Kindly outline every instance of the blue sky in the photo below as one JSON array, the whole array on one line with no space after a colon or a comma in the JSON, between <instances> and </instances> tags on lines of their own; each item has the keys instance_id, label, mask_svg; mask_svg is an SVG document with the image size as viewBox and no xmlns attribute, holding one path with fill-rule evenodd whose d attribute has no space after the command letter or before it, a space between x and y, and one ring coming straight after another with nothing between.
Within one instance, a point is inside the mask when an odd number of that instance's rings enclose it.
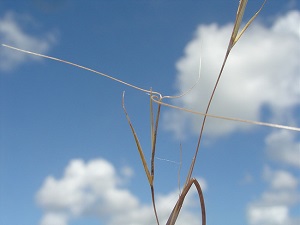
<instances>
[{"instance_id":1,"label":"blue sky","mask_svg":"<svg viewBox=\"0 0 300 225\"><path fill-rule=\"evenodd\" d=\"M147 225L155 223L148 183L131 132L122 109L122 92L126 90L125 101L127 110L138 134L147 159L150 159L149 95L95 74L61 63L0 47L0 223L7 225L61 225L104 224ZM204 110L223 59L232 29L238 1L97 1L37 0L33 1L0 1L0 42L24 49L60 58L97 70L146 89L152 89L166 95L175 95L183 92L193 85L198 76L199 58L203 58L200 83L188 95L168 103L199 111ZM300 190L299 186L300 150L300 132L225 121L209 118L193 175L200 181L204 190L207 210L207 224L294 225L300 223ZM300 17L299 2L291 0L268 1L258 18L233 49L212 105L211 113L219 115L299 127L300 97L299 63L300 51ZM163 107L160 122L156 157L156 189L158 212L161 223L165 223L179 193L178 181L183 184L195 149L201 117ZM188 196L177 224L201 225L197 194L193 189ZM245 16L245 21L255 13L262 1L249 1ZM182 144L182 157L179 151Z\"/></svg>"}]
</instances>

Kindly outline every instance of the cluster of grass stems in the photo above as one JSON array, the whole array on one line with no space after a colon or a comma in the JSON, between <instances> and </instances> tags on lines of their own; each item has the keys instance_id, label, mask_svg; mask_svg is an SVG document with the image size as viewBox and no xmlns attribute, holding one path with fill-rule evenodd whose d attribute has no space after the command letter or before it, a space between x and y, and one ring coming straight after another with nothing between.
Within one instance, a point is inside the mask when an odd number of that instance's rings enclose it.
<instances>
[{"instance_id":1,"label":"cluster of grass stems","mask_svg":"<svg viewBox=\"0 0 300 225\"><path fill-rule=\"evenodd\" d=\"M154 214L158 225L160 224L155 202L155 189L154 185L155 171L155 164L154 164L156 148L156 143L161 106L165 106L204 116L199 134L197 145L195 151L186 179L185 183L176 203L165 225L174 225L176 222L185 199L192 185L194 185L198 193L201 209L202 225L206 225L206 215L204 197L201 186L197 179L192 177L194 168L201 142L207 117L215 118L259 125L272 127L291 130L300 131L300 128L275 124L232 118L209 114L209 110L216 90L229 55L232 49L246 30L263 8L267 0L264 0L260 8L246 24L241 30L241 26L242 20L248 0L240 0L238 6L234 25L225 56L216 81L206 108L205 112L197 112L184 108L162 102L165 99L179 98L185 95L193 89L200 79L201 61L200 59L200 64L199 75L198 79L192 87L184 93L178 96L163 96L158 92L141 88L108 75L80 65L71 62L56 58L40 54L17 48L8 45L2 44L2 46L26 53L50 59L71 65L98 74L148 94L150 98L150 110L151 142L151 156L150 167L148 167L140 142L125 107L124 98L124 91L123 93L122 104L124 112L134 138L144 169L150 188ZM157 110L155 116L153 110L153 103L157 103Z\"/></svg>"}]
</instances>

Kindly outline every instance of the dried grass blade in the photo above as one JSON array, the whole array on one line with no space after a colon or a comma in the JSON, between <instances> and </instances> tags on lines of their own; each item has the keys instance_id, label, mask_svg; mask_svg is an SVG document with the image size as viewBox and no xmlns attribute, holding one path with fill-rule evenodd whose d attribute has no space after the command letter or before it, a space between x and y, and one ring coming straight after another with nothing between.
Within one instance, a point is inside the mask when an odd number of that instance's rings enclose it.
<instances>
[{"instance_id":1,"label":"dried grass blade","mask_svg":"<svg viewBox=\"0 0 300 225\"><path fill-rule=\"evenodd\" d=\"M160 114L161 104L158 104L157 112L156 116L156 120L153 132L153 133L152 137L153 135L152 147L151 164L151 175L154 176L154 164L156 148L156 144L158 128Z\"/></svg>"},{"instance_id":2,"label":"dried grass blade","mask_svg":"<svg viewBox=\"0 0 300 225\"><path fill-rule=\"evenodd\" d=\"M236 38L237 37L241 22L243 17L247 2L247 0L241 0L238 7L237 11L237 15L235 21L232 33L224 59L218 76L213 89L205 111L204 116L202 123L198 140L194 156L191 163L189 171L187 177L186 183L190 180L192 175L197 156L200 146L201 141L205 126L208 113L213 99L217 88L225 66L229 55L233 46L234 46ZM251 20L251 21L248 25L249 27L250 23L254 20ZM258 12L255 17L253 19L257 16Z\"/></svg>"},{"instance_id":3,"label":"dried grass blade","mask_svg":"<svg viewBox=\"0 0 300 225\"><path fill-rule=\"evenodd\" d=\"M240 32L239 32L241 24L244 14L245 10L248 0L241 0L238 7L236 18L233 30L228 48L228 51L230 51L233 46L237 43L240 38L247 29L249 26L262 10L267 0L264 0L264 1L260 8L245 25Z\"/></svg>"},{"instance_id":4,"label":"dried grass blade","mask_svg":"<svg viewBox=\"0 0 300 225\"><path fill-rule=\"evenodd\" d=\"M124 100L124 98L125 92L123 92L122 104L123 108L124 111L128 122L130 127L136 143L138 151L140 155L140 157L142 161L144 169L148 179L149 184L152 185L153 183L153 176L151 176L151 175L148 168L147 162L146 162L144 154L141 146L137 135L133 126L131 122L125 107Z\"/></svg>"},{"instance_id":5,"label":"dried grass blade","mask_svg":"<svg viewBox=\"0 0 300 225\"><path fill-rule=\"evenodd\" d=\"M157 224L159 225L159 221L157 212L156 208L155 199L154 185L155 167L155 160L156 144L158 128L160 114L161 104L158 104L158 106L156 116L156 120L154 125L153 105L152 98L153 97L150 93L150 106L151 128L151 148L152 146L151 155L151 175L153 179L153 180L152 184L150 184L152 200L153 207L156 219ZM159 102L160 102L162 98L160 96L159 98Z\"/></svg>"},{"instance_id":6,"label":"dried grass blade","mask_svg":"<svg viewBox=\"0 0 300 225\"><path fill-rule=\"evenodd\" d=\"M154 132L154 122L153 107L153 101L152 96L153 98L152 92L152 88L149 90L151 91L150 96L150 127L151 131L150 129L151 133L151 148L153 149Z\"/></svg>"},{"instance_id":7,"label":"dried grass blade","mask_svg":"<svg viewBox=\"0 0 300 225\"><path fill-rule=\"evenodd\" d=\"M154 183L154 167L155 147L157 130L158 124L158 120L160 112L160 109L161 105L159 105L157 117L156 124L153 131L153 122L152 124L153 112L152 103L150 100L151 118L151 135L153 140L152 145L151 167L151 174L150 174L146 160L141 146L137 135L128 115L126 108L125 109L124 98L125 92L123 92L122 103L123 109L125 113L128 122L135 140L140 157L141 158L144 169L147 176L151 191L152 202L156 220L157 224L159 225L159 221L155 202L155 195L153 181Z\"/></svg>"},{"instance_id":8,"label":"dried grass blade","mask_svg":"<svg viewBox=\"0 0 300 225\"><path fill-rule=\"evenodd\" d=\"M245 10L248 0L240 0L238 8L237 13L233 30L230 41L228 48L229 49L231 49L234 45L236 37L238 34L238 33L242 20Z\"/></svg>"},{"instance_id":9,"label":"dried grass blade","mask_svg":"<svg viewBox=\"0 0 300 225\"><path fill-rule=\"evenodd\" d=\"M254 15L246 24L243 28L237 35L235 38L234 42L233 43L234 46L237 41L238 43L238 41L243 34L249 26L258 15L260 13L264 6L267 0L265 0L258 11L254 14Z\"/></svg>"},{"instance_id":10,"label":"dried grass blade","mask_svg":"<svg viewBox=\"0 0 300 225\"><path fill-rule=\"evenodd\" d=\"M174 225L176 222L178 217L184 201L186 196L190 189L193 184L194 184L197 190L200 202L202 222L202 225L206 225L206 213L205 206L204 197L201 186L198 181L194 178L193 178L189 180L189 181L185 186L177 202L172 211L166 224L167 225Z\"/></svg>"}]
</instances>

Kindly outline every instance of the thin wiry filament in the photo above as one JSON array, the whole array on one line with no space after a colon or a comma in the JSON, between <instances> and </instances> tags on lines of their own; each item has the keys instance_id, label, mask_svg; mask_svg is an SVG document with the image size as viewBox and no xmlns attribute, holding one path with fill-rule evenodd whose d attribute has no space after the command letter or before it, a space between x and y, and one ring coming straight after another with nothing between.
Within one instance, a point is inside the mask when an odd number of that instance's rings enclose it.
<instances>
[{"instance_id":1,"label":"thin wiry filament","mask_svg":"<svg viewBox=\"0 0 300 225\"><path fill-rule=\"evenodd\" d=\"M208 114L201 112L194 111L189 109L170 104L158 100L156 99L173 98L178 98L183 96L190 92L200 80L201 60L200 57L199 75L197 80L193 86L181 95L175 96L162 96L161 93L155 91L144 89L121 80L100 72L87 67L82 66L68 61L53 57L25 50L8 45L2 43L2 46L15 50L29 54L57 61L77 67L97 74L108 78L125 85L146 93L151 96L152 100L157 103L168 107L195 114L200 115L206 115L209 117L227 120L246 123L258 125L263 126L273 127L274 128L285 129L293 131L300 131L300 128L296 127L276 124L272 123L268 123L256 121L240 119Z\"/></svg>"}]
</instances>

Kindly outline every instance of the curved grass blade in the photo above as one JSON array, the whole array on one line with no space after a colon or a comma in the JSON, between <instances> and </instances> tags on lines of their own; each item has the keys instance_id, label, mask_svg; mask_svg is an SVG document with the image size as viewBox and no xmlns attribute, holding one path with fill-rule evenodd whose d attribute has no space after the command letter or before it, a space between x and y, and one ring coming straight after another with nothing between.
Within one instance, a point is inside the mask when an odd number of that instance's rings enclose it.
<instances>
[{"instance_id":1,"label":"curved grass blade","mask_svg":"<svg viewBox=\"0 0 300 225\"><path fill-rule=\"evenodd\" d=\"M204 197L201 186L198 181L194 178L191 178L186 184L184 187L184 188L172 211L166 224L167 225L174 225L176 222L182 207L186 196L190 189L193 184L194 184L197 190L201 208L202 225L206 225L206 214Z\"/></svg>"}]
</instances>

